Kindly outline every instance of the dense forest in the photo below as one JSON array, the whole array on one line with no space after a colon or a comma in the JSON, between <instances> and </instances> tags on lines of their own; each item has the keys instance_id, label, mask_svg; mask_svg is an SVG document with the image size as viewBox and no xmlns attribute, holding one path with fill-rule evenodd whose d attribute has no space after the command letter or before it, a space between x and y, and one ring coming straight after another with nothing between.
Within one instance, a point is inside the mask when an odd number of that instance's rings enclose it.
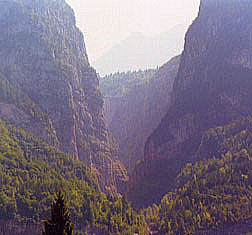
<instances>
[{"instance_id":1,"label":"dense forest","mask_svg":"<svg viewBox=\"0 0 252 235\"><path fill-rule=\"evenodd\" d=\"M74 160L69 156L50 146L22 130L0 121L0 131L1 135L0 144L0 180L1 184L0 201L0 220L14 220L22 222L40 223L41 218L48 216L54 193L61 187L64 191L73 221L77 224L91 225L101 229L106 234L131 234L135 233L144 234L147 230L147 222L152 230L156 230L163 234L189 234L199 230L214 229L222 225L227 225L251 218L252 208L252 155L252 116L241 118L229 125L210 129L204 134L194 163L188 163L178 176L176 180L176 189L164 196L159 205L154 205L143 210L137 215L133 210L125 197L120 198L110 195L106 196L102 194L97 183L97 179L83 163Z\"/></svg>"},{"instance_id":2,"label":"dense forest","mask_svg":"<svg viewBox=\"0 0 252 235\"><path fill-rule=\"evenodd\" d=\"M222 126L208 130L203 137L197 155L196 161L188 164L180 173L176 179L176 186L175 190L165 195L159 205L154 205L144 210L147 222L162 234L191 234L199 230L217 229L221 226L229 226L247 219L251 219L252 215L252 117L240 118L240 119L226 126Z\"/></svg>"},{"instance_id":3,"label":"dense forest","mask_svg":"<svg viewBox=\"0 0 252 235\"><path fill-rule=\"evenodd\" d=\"M49 215L51 203L55 192L60 188L63 190L69 203L69 208L73 221L77 225L91 225L98 228L102 228L104 232L111 233L131 234L135 232L142 234L146 230L146 225L143 217L136 214L131 207L126 198L121 198L103 195L100 190L96 178L89 168L82 163L72 159L72 157L61 152L55 148L50 146L24 131L0 121L0 185L0 220L12 220L20 222L40 223L43 218Z\"/></svg>"}]
</instances>

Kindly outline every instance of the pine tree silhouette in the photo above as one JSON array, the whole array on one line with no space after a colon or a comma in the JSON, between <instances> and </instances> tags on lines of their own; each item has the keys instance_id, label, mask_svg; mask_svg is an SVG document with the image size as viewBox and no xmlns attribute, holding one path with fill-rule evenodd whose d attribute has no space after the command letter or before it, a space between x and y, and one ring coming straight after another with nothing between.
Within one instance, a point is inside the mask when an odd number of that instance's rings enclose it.
<instances>
[{"instance_id":1,"label":"pine tree silhouette","mask_svg":"<svg viewBox=\"0 0 252 235\"><path fill-rule=\"evenodd\" d=\"M65 199L63 194L61 190L59 190L56 194L53 202L51 206L51 219L44 220L44 230L41 235L74 235L74 226L72 222L71 223L70 215L69 211L67 209Z\"/></svg>"}]
</instances>

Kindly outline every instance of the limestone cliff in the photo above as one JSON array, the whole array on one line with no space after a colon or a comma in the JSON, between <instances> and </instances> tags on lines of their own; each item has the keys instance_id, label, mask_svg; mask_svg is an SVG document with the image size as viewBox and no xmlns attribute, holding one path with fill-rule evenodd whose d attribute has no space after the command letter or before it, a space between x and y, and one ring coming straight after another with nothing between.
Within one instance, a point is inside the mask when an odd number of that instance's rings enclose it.
<instances>
[{"instance_id":1,"label":"limestone cliff","mask_svg":"<svg viewBox=\"0 0 252 235\"><path fill-rule=\"evenodd\" d=\"M251 7L251 1L245 0L232 0L228 1L224 0L202 0L198 16L189 29L186 35L185 44L178 73L174 83L172 105L158 127L147 140L145 147L145 159L142 163L141 168L135 172L140 182L149 179L148 190L144 185L141 191L138 191L138 197L147 192L153 195L149 201L154 201L160 199L162 194L173 186L173 180L180 168L188 161L193 161L195 153L198 147L202 135L205 130L219 125L223 125L240 116L248 114L252 109L251 99L252 97L252 56L252 40L251 36L252 30L252 24L250 17L252 12ZM153 181L159 175L163 179L159 181ZM137 183L133 188L137 187Z\"/></svg>"},{"instance_id":2,"label":"limestone cliff","mask_svg":"<svg viewBox=\"0 0 252 235\"><path fill-rule=\"evenodd\" d=\"M96 72L89 64L84 42L83 35L76 26L74 11L64 0L8 0L0 2L0 113L0 118L27 130L63 151L88 164L97 175L103 190L116 192L118 184L122 183L126 178L126 171L117 158L117 149L106 125L103 112L103 100L98 85L98 80Z\"/></svg>"}]
</instances>

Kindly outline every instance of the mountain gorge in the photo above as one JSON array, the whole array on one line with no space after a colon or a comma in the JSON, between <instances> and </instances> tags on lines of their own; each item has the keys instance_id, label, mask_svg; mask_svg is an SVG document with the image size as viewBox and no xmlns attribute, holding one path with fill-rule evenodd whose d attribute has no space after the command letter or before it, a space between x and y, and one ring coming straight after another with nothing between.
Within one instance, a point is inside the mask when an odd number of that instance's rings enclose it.
<instances>
[{"instance_id":1,"label":"mountain gorge","mask_svg":"<svg viewBox=\"0 0 252 235\"><path fill-rule=\"evenodd\" d=\"M187 162L195 162L197 149L198 150L203 133L210 128L226 124L242 115L247 116L251 111L251 60L250 51L252 41L250 36L252 27L249 17L251 13L250 2L245 0L235 1L214 0L212 1L202 0L198 16L187 32L185 40L185 45L177 75L174 82L171 106L159 125L148 139L145 145L144 160L136 168L129 185L129 199L141 204L144 198L146 204L160 200L163 195L174 187L174 179ZM145 186L140 182L146 182Z\"/></svg>"},{"instance_id":2,"label":"mountain gorge","mask_svg":"<svg viewBox=\"0 0 252 235\"><path fill-rule=\"evenodd\" d=\"M106 76L101 83L101 89L105 97L105 116L108 121L108 126L119 145L119 157L130 173L133 169L137 162L143 159L144 149L144 145L147 138L158 125L165 113L171 101L171 93L174 80L177 73L180 59L180 55L172 59L162 66L157 70L149 70L140 72L117 73L111 76ZM128 84L124 84L128 81Z\"/></svg>"},{"instance_id":3,"label":"mountain gorge","mask_svg":"<svg viewBox=\"0 0 252 235\"><path fill-rule=\"evenodd\" d=\"M252 50L251 0L201 0L198 16L186 32L183 54L173 58L159 68L116 73L100 77L90 65L85 46L83 35L76 26L74 11L64 0L0 0L0 235L39 235L45 220L53 227L58 224L43 219L49 216L54 193L62 190L68 211L66 217L75 224L75 234L113 235L117 234L128 235L182 235L186 234L203 235L211 234L248 235L252 232Z\"/></svg>"},{"instance_id":4,"label":"mountain gorge","mask_svg":"<svg viewBox=\"0 0 252 235\"><path fill-rule=\"evenodd\" d=\"M8 0L0 2L0 55L1 59L0 64L0 119L25 130L31 133L64 152L85 163L96 173L103 191L117 192L117 188L124 185L127 175L126 170L117 157L117 148L113 138L107 129L103 111L103 100L98 85L98 80L96 72L89 64L84 42L83 35L76 26L74 12L64 0L34 0Z\"/></svg>"}]
</instances>

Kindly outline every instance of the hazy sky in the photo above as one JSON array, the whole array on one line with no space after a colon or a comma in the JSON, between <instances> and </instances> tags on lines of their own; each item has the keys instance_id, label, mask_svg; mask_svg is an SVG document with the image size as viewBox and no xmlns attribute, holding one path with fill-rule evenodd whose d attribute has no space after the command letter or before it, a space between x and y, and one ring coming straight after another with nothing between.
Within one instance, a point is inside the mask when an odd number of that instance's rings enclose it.
<instances>
[{"instance_id":1,"label":"hazy sky","mask_svg":"<svg viewBox=\"0 0 252 235\"><path fill-rule=\"evenodd\" d=\"M196 16L199 8L199 0L66 0L71 5L75 12L78 26L84 34L86 46L87 48L90 61L92 61L102 55L107 50L117 43L124 39L132 32L142 32L151 35L158 34L162 32L167 31L174 26L181 23L186 23L189 25Z\"/></svg>"}]
</instances>

